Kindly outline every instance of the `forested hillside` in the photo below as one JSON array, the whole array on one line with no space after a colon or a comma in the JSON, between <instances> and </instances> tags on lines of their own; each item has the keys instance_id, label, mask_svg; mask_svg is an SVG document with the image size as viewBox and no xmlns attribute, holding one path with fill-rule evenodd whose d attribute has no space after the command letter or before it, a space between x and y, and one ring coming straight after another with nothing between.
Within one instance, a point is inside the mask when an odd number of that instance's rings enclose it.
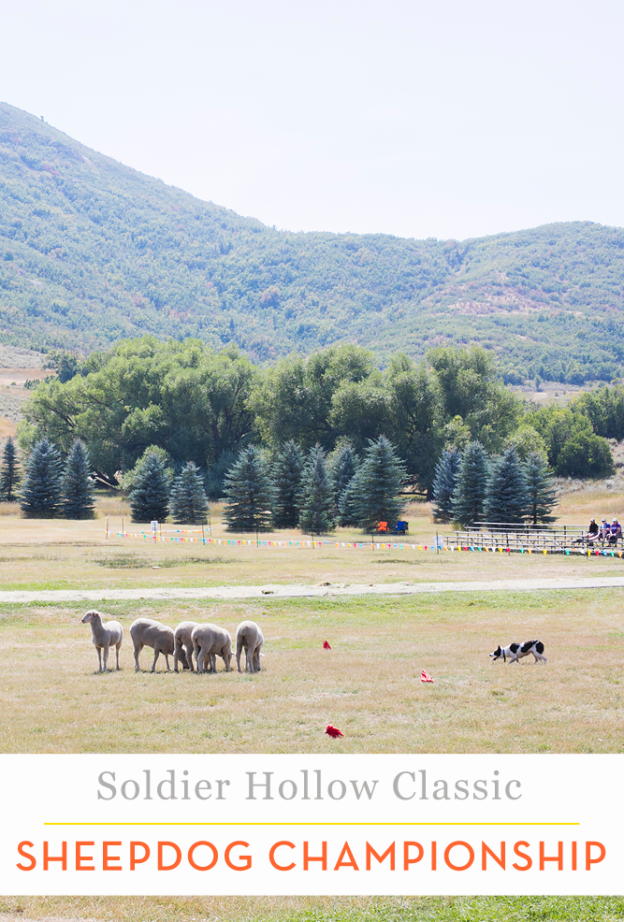
<instances>
[{"instance_id":1,"label":"forested hillside","mask_svg":"<svg viewBox=\"0 0 624 922\"><path fill-rule=\"evenodd\" d=\"M381 235L280 232L151 179L87 148L34 117L0 103L0 340L6 343L87 352L125 337L152 333L160 338L197 336L215 348L233 342L257 362L349 340L372 349L383 363L398 349L417 359L430 347L476 342L494 351L507 382L535 377L579 383L591 379L608 380L624 373L624 230L587 223L561 224L464 242L403 239Z\"/></svg>"}]
</instances>

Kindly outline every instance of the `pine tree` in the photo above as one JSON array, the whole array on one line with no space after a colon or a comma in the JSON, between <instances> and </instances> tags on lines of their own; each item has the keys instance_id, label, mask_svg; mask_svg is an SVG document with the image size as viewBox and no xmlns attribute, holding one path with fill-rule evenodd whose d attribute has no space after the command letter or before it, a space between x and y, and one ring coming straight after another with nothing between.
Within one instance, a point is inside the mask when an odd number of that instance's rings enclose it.
<instances>
[{"instance_id":1,"label":"pine tree","mask_svg":"<svg viewBox=\"0 0 624 922\"><path fill-rule=\"evenodd\" d=\"M353 508L358 524L365 531L374 531L382 520L392 525L396 524L402 512L403 502L400 496L401 487L405 480L405 464L397 458L393 444L384 436L380 436L376 441L370 440L365 452L363 461L352 482Z\"/></svg>"},{"instance_id":2,"label":"pine tree","mask_svg":"<svg viewBox=\"0 0 624 922\"><path fill-rule=\"evenodd\" d=\"M331 531L335 528L333 509L333 493L332 486L325 462L325 453L318 442L310 451L303 473L301 488L301 510L299 518L299 527L305 534L323 534Z\"/></svg>"},{"instance_id":3,"label":"pine tree","mask_svg":"<svg viewBox=\"0 0 624 922\"><path fill-rule=\"evenodd\" d=\"M207 522L208 505L201 475L198 468L193 462L188 462L174 482L171 499L171 511L174 522L202 525Z\"/></svg>"},{"instance_id":4,"label":"pine tree","mask_svg":"<svg viewBox=\"0 0 624 922\"><path fill-rule=\"evenodd\" d=\"M467 445L463 452L451 501L453 521L457 521L463 526L472 524L483 520L484 506L488 477L488 456L482 444L476 440Z\"/></svg>"},{"instance_id":5,"label":"pine tree","mask_svg":"<svg viewBox=\"0 0 624 922\"><path fill-rule=\"evenodd\" d=\"M528 455L524 466L527 484L528 496L528 519L535 526L538 522L551 523L555 521L556 517L550 514L558 502L556 489L553 482L552 474L548 466L546 458L540 452L533 452Z\"/></svg>"},{"instance_id":6,"label":"pine tree","mask_svg":"<svg viewBox=\"0 0 624 922\"><path fill-rule=\"evenodd\" d=\"M46 437L35 444L27 462L25 476L23 481L20 502L21 508L27 518L52 518L59 514L61 499L61 487L62 465L60 455L56 447Z\"/></svg>"},{"instance_id":7,"label":"pine tree","mask_svg":"<svg viewBox=\"0 0 624 922\"><path fill-rule=\"evenodd\" d=\"M330 470L334 499L334 513L337 519L337 523L342 526L352 526L357 524L351 502L352 496L346 492L357 471L358 465L358 459L351 445L347 443L342 446L335 454L332 460Z\"/></svg>"},{"instance_id":8,"label":"pine tree","mask_svg":"<svg viewBox=\"0 0 624 922\"><path fill-rule=\"evenodd\" d=\"M301 451L292 439L283 448L279 454L273 468L273 475L275 490L274 525L279 528L293 528L297 527L300 511L300 492L304 462Z\"/></svg>"},{"instance_id":9,"label":"pine tree","mask_svg":"<svg viewBox=\"0 0 624 922\"><path fill-rule=\"evenodd\" d=\"M237 460L226 475L224 491L226 499L224 515L228 530L234 532L262 532L270 530L272 523L272 511L275 493L269 469L259 449L255 445L251 445L241 451Z\"/></svg>"},{"instance_id":10,"label":"pine tree","mask_svg":"<svg viewBox=\"0 0 624 922\"><path fill-rule=\"evenodd\" d=\"M528 495L525 469L514 447L510 447L503 454L492 463L488 480L484 508L484 517L487 522L517 525L523 524L528 512Z\"/></svg>"},{"instance_id":11,"label":"pine tree","mask_svg":"<svg viewBox=\"0 0 624 922\"><path fill-rule=\"evenodd\" d=\"M93 485L90 476L90 470L88 450L80 440L75 440L65 465L61 488L62 499L61 510L63 517L70 519L90 519L94 517Z\"/></svg>"},{"instance_id":12,"label":"pine tree","mask_svg":"<svg viewBox=\"0 0 624 922\"><path fill-rule=\"evenodd\" d=\"M16 501L17 497L16 488L19 483L19 475L18 470L15 444L13 439L9 437L6 442L3 451L2 465L0 469L0 497L3 501L12 502Z\"/></svg>"},{"instance_id":13,"label":"pine tree","mask_svg":"<svg viewBox=\"0 0 624 922\"><path fill-rule=\"evenodd\" d=\"M440 522L450 522L453 514L452 505L452 498L461 461L461 455L459 451L452 449L443 451L436 465L433 486L434 506L434 520Z\"/></svg>"},{"instance_id":14,"label":"pine tree","mask_svg":"<svg viewBox=\"0 0 624 922\"><path fill-rule=\"evenodd\" d=\"M169 513L169 481L166 473L164 461L155 453L150 453L146 457L144 462L134 480L134 486L129 496L133 522L165 521Z\"/></svg>"}]
</instances>

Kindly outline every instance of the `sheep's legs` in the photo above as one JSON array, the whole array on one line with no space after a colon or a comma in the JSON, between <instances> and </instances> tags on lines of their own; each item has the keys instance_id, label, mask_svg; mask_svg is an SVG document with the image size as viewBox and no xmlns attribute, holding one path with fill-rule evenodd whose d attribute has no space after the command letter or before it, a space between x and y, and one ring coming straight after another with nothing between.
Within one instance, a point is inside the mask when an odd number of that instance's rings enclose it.
<instances>
[{"instance_id":1,"label":"sheep's legs","mask_svg":"<svg viewBox=\"0 0 624 922\"><path fill-rule=\"evenodd\" d=\"M119 657L120 652L121 642L116 645L116 670L120 670Z\"/></svg>"},{"instance_id":2,"label":"sheep's legs","mask_svg":"<svg viewBox=\"0 0 624 922\"><path fill-rule=\"evenodd\" d=\"M98 659L98 663L99 665L98 672L102 673L102 663L101 648L97 646L96 651L97 649Z\"/></svg>"},{"instance_id":3,"label":"sheep's legs","mask_svg":"<svg viewBox=\"0 0 624 922\"><path fill-rule=\"evenodd\" d=\"M153 664L152 663L151 672L155 672L156 663L158 659L159 655L159 650L155 649Z\"/></svg>"},{"instance_id":4,"label":"sheep's legs","mask_svg":"<svg viewBox=\"0 0 624 922\"><path fill-rule=\"evenodd\" d=\"M185 648L185 652L186 658L190 671L194 673L193 657L193 653L191 648L187 645Z\"/></svg>"},{"instance_id":5,"label":"sheep's legs","mask_svg":"<svg viewBox=\"0 0 624 922\"><path fill-rule=\"evenodd\" d=\"M108 653L109 649L108 645L103 647L103 671L106 672L107 670Z\"/></svg>"},{"instance_id":6,"label":"sheep's legs","mask_svg":"<svg viewBox=\"0 0 624 922\"><path fill-rule=\"evenodd\" d=\"M140 671L139 656L144 644L136 643L135 641L134 648L135 671Z\"/></svg>"}]
</instances>

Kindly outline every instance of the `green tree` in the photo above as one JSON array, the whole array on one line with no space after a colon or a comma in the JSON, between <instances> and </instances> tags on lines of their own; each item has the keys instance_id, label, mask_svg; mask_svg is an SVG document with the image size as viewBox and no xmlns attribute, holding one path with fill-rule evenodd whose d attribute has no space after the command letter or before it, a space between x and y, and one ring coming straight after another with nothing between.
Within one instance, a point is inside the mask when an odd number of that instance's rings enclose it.
<instances>
[{"instance_id":1,"label":"green tree","mask_svg":"<svg viewBox=\"0 0 624 922\"><path fill-rule=\"evenodd\" d=\"M80 440L75 440L65 464L61 488L62 500L61 507L62 515L68 519L90 519L94 517L94 508L93 485L90 475L89 455L87 450Z\"/></svg>"},{"instance_id":2,"label":"green tree","mask_svg":"<svg viewBox=\"0 0 624 922\"><path fill-rule=\"evenodd\" d=\"M325 454L321 446L317 443L310 451L303 472L301 485L299 527L306 534L322 534L332 531L335 526L333 508L333 493L332 486L325 462Z\"/></svg>"},{"instance_id":3,"label":"green tree","mask_svg":"<svg viewBox=\"0 0 624 922\"><path fill-rule=\"evenodd\" d=\"M366 449L362 463L353 481L354 511L359 525L364 531L369 532L376 529L382 520L394 525L402 514L403 500L400 494L406 476L404 463L397 456L394 446L385 436L381 436L375 441L371 441Z\"/></svg>"},{"instance_id":4,"label":"green tree","mask_svg":"<svg viewBox=\"0 0 624 922\"><path fill-rule=\"evenodd\" d=\"M352 345L330 347L304 358L292 356L278 363L254 389L251 404L256 413L256 423L266 443L274 449L293 438L305 450L318 443L326 450L331 450L339 433L330 420L335 394L344 384L363 381L375 373L375 361L372 353Z\"/></svg>"},{"instance_id":5,"label":"green tree","mask_svg":"<svg viewBox=\"0 0 624 922\"><path fill-rule=\"evenodd\" d=\"M515 429L522 414L522 403L512 392L506 389L498 377L493 354L478 346L473 346L468 349L449 347L440 347L427 352L427 357L434 369L441 392L444 415L448 421L459 416L470 429L473 440L479 440L489 451L497 451L501 449L506 439Z\"/></svg>"},{"instance_id":6,"label":"green tree","mask_svg":"<svg viewBox=\"0 0 624 922\"><path fill-rule=\"evenodd\" d=\"M463 527L483 520L484 507L489 469L488 457L484 447L479 441L473 441L467 445L463 453L452 501L453 520L459 522Z\"/></svg>"},{"instance_id":7,"label":"green tree","mask_svg":"<svg viewBox=\"0 0 624 922\"><path fill-rule=\"evenodd\" d=\"M272 515L275 493L270 471L261 451L254 445L250 445L241 451L237 460L227 474L225 480L225 499L224 518L227 524L227 529L232 532L264 532L270 530L272 523Z\"/></svg>"},{"instance_id":8,"label":"green tree","mask_svg":"<svg viewBox=\"0 0 624 922\"><path fill-rule=\"evenodd\" d=\"M342 526L352 526L357 524L349 501L346 492L358 469L358 459L350 443L343 443L332 455L329 466L333 495L334 513L337 523ZM345 501L341 509L344 496Z\"/></svg>"},{"instance_id":9,"label":"green tree","mask_svg":"<svg viewBox=\"0 0 624 922\"><path fill-rule=\"evenodd\" d=\"M17 498L16 489L19 483L19 474L17 462L17 455L14 441L12 437L8 437L3 450L2 463L0 470L0 497L3 501L14 502Z\"/></svg>"},{"instance_id":10,"label":"green tree","mask_svg":"<svg viewBox=\"0 0 624 922\"><path fill-rule=\"evenodd\" d=\"M512 435L507 441L505 448L513 447L522 461L526 460L530 454L537 452L542 454L545 459L547 454L545 441L539 433L531 426L527 424L522 424Z\"/></svg>"},{"instance_id":11,"label":"green tree","mask_svg":"<svg viewBox=\"0 0 624 922\"><path fill-rule=\"evenodd\" d=\"M583 431L576 434L565 443L558 456L555 472L558 476L566 477L593 478L602 478L610 476L614 473L614 465L610 448L606 440L591 432Z\"/></svg>"},{"instance_id":12,"label":"green tree","mask_svg":"<svg viewBox=\"0 0 624 922\"><path fill-rule=\"evenodd\" d=\"M302 453L294 440L290 440L279 453L273 467L273 477L275 489L274 523L277 528L295 528L298 524L300 512L300 494L304 461Z\"/></svg>"},{"instance_id":13,"label":"green tree","mask_svg":"<svg viewBox=\"0 0 624 922\"><path fill-rule=\"evenodd\" d=\"M433 485L434 511L434 520L438 522L450 522L453 516L452 499L457 481L457 477L461 461L461 453L455 450L443 450L435 469L435 477Z\"/></svg>"},{"instance_id":14,"label":"green tree","mask_svg":"<svg viewBox=\"0 0 624 922\"><path fill-rule=\"evenodd\" d=\"M56 370L58 380L62 383L66 382L76 375L81 373L82 366L77 355L61 350L53 350L49 355L44 367Z\"/></svg>"},{"instance_id":15,"label":"green tree","mask_svg":"<svg viewBox=\"0 0 624 922\"><path fill-rule=\"evenodd\" d=\"M490 471L487 483L484 507L484 517L487 522L521 525L527 516L529 509L529 498L527 484L526 471L514 447L510 447L498 458L493 461L490 466Z\"/></svg>"},{"instance_id":16,"label":"green tree","mask_svg":"<svg viewBox=\"0 0 624 922\"><path fill-rule=\"evenodd\" d=\"M608 439L624 440L624 386L619 385L603 386L592 392L582 394L571 403L572 409L585 415L590 419L594 432L598 435Z\"/></svg>"},{"instance_id":17,"label":"green tree","mask_svg":"<svg viewBox=\"0 0 624 922\"><path fill-rule=\"evenodd\" d=\"M188 462L182 470L179 476L175 479L171 495L171 512L174 522L200 525L207 524L208 505L201 475L199 470L193 462Z\"/></svg>"},{"instance_id":18,"label":"green tree","mask_svg":"<svg viewBox=\"0 0 624 922\"><path fill-rule=\"evenodd\" d=\"M43 436L52 440L68 453L75 438L80 438L89 448L92 467L101 479L115 485L115 472L130 470L149 446L161 447L177 465L192 461L199 467L210 467L226 452L238 452L250 436L254 420L248 401L253 382L260 372L231 345L217 353L198 340L161 342L150 335L133 340L120 340L109 352L90 354L82 373L63 383L58 380L42 382L24 408L25 420L20 429L20 442L26 449Z\"/></svg>"},{"instance_id":19,"label":"green tree","mask_svg":"<svg viewBox=\"0 0 624 922\"><path fill-rule=\"evenodd\" d=\"M528 498L528 519L534 525L541 523L553 523L557 518L551 514L558 502L557 493L550 470L543 454L539 452L532 452L527 457L525 463L525 470Z\"/></svg>"},{"instance_id":20,"label":"green tree","mask_svg":"<svg viewBox=\"0 0 624 922\"><path fill-rule=\"evenodd\" d=\"M538 432L545 443L549 464L553 470L557 471L559 456L568 441L581 433L592 434L592 426L590 421L583 413L575 413L568 407L561 408L555 404L548 404L530 413L525 422Z\"/></svg>"},{"instance_id":21,"label":"green tree","mask_svg":"<svg viewBox=\"0 0 624 922\"><path fill-rule=\"evenodd\" d=\"M583 412L579 412L577 405L573 402L569 407L561 408L551 404L534 411L529 417L529 422L542 436L547 448L549 463L556 476L587 477L599 478L611 475L614 469L611 451L607 441L593 431L591 419Z\"/></svg>"},{"instance_id":22,"label":"green tree","mask_svg":"<svg viewBox=\"0 0 624 922\"><path fill-rule=\"evenodd\" d=\"M169 486L171 487L174 477L174 472L171 458L168 452L164 449L156 445L150 445L139 458L131 469L123 473L119 481L119 485L123 491L129 494L133 490L147 460L152 455L157 455L164 467Z\"/></svg>"},{"instance_id":23,"label":"green tree","mask_svg":"<svg viewBox=\"0 0 624 922\"><path fill-rule=\"evenodd\" d=\"M405 458L407 475L425 488L429 488L433 481L435 461L443 445L442 420L440 393L435 377L426 367L424 363L416 364L403 354L392 356L385 373L373 372L365 380L342 383L333 396L330 423L337 433L349 440L356 451L361 452L365 445L385 434L393 443L400 457Z\"/></svg>"},{"instance_id":24,"label":"green tree","mask_svg":"<svg viewBox=\"0 0 624 922\"><path fill-rule=\"evenodd\" d=\"M27 463L22 488L20 503L21 508L27 518L52 518L59 514L61 501L61 488L62 466L60 454L57 447L44 438L35 444L32 450Z\"/></svg>"},{"instance_id":25,"label":"green tree","mask_svg":"<svg viewBox=\"0 0 624 922\"><path fill-rule=\"evenodd\" d=\"M163 461L156 452L151 452L147 456L135 479L134 486L129 497L133 521L138 522L165 521L169 513L169 503L170 485Z\"/></svg>"}]
</instances>

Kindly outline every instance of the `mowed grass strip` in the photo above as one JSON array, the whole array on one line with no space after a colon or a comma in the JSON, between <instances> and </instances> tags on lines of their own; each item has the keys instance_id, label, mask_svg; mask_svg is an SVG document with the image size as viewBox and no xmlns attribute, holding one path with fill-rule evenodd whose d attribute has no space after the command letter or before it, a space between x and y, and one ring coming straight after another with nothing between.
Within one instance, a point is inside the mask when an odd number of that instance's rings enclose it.
<instances>
[{"instance_id":1,"label":"mowed grass strip","mask_svg":"<svg viewBox=\"0 0 624 922\"><path fill-rule=\"evenodd\" d=\"M120 619L125 629L121 671L99 675L89 627L79 622L87 606L51 604L0 606L1 675L0 752L249 753L342 753L432 752L447 753L624 752L622 711L624 639L621 617L624 589L518 593L459 594L417 597L268 600L258 603L234 603L118 602L99 605L105 616ZM162 657L154 674L150 674L152 650L143 650L141 674L134 671L129 625L139 616L156 618L174 627L180 620L214 621L234 632L239 621L250 618L259 622L266 636L262 672L256 676L225 673L218 659L218 675L168 674ZM539 638L545 643L548 665L490 663L488 654L500 644ZM343 730L344 739L332 740L323 732L329 722ZM419 681L423 668L436 679L432 685ZM326 639L333 649L322 649Z\"/></svg>"},{"instance_id":2,"label":"mowed grass strip","mask_svg":"<svg viewBox=\"0 0 624 922\"><path fill-rule=\"evenodd\" d=\"M624 897L543 896L513 896L504 897L244 897L125 897L109 896L87 897L0 897L0 911L5 922L70 922L117 919L126 922L196 922L200 920L226 922L353 922L536 922L541 919L556 922L620 922L624 919Z\"/></svg>"}]
</instances>

